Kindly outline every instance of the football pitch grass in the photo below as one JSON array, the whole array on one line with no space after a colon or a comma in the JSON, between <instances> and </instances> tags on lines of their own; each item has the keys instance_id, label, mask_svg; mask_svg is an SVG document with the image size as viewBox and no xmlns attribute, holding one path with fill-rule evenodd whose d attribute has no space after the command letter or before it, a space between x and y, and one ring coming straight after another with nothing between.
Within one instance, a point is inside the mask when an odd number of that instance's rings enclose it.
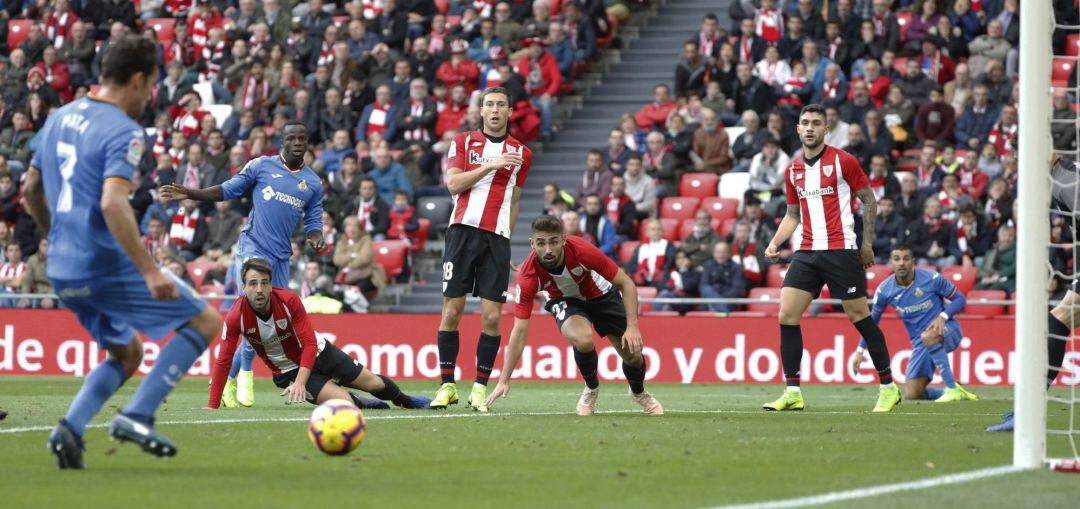
<instances>
[{"instance_id":1,"label":"football pitch grass","mask_svg":"<svg viewBox=\"0 0 1080 509\"><path fill-rule=\"evenodd\" d=\"M158 413L159 429L179 446L179 456L166 461L152 458L131 445L109 442L103 425L131 395L139 380L131 380L106 406L87 433L86 472L59 472L45 446L48 432L76 392L82 379L53 377L0 377L0 406L11 414L0 425L0 506L16 508L177 507L393 507L694 508L781 500L934 478L1011 464L1012 435L983 432L1011 407L1011 388L972 388L983 401L942 404L905 401L893 414L871 415L877 386L806 386L807 411L794 413L764 413L759 405L779 395L779 385L648 385L668 412L663 416L645 416L627 395L625 384L603 383L597 415L584 419L573 414L581 384L514 382L509 399L501 400L488 415L477 415L456 404L446 411L368 411L368 432L361 447L346 457L327 457L313 448L304 431L312 405L285 406L269 380L256 380L257 398L255 408L206 410L206 379L184 380ZM830 506L919 507L1064 507L1080 500L1080 476L1042 470L1001 475L968 482L838 501ZM1051 423L1064 428L1070 409L1055 402L1049 408ZM404 390L430 395L437 385L430 382L403 382ZM1067 455L1067 444L1061 437L1050 437L1051 454ZM459 382L463 402L471 384Z\"/></svg>"}]
</instances>

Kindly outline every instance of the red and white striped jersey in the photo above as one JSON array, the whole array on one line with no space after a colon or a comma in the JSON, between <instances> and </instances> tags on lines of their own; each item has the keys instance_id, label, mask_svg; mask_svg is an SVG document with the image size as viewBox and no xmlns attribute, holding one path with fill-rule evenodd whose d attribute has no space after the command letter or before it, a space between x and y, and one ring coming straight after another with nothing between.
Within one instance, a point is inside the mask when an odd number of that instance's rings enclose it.
<instances>
[{"instance_id":1,"label":"red and white striped jersey","mask_svg":"<svg viewBox=\"0 0 1080 509\"><path fill-rule=\"evenodd\" d=\"M560 273L554 275L542 266L535 252L531 252L521 266L521 271L516 291L517 304L515 308L515 318L530 319L533 307L533 300L538 292L547 292L549 299L564 298L571 298L583 300L594 300L602 297L613 289L612 283L620 268L596 247L581 237L567 236L564 248L564 263Z\"/></svg>"},{"instance_id":2,"label":"red and white striped jersey","mask_svg":"<svg viewBox=\"0 0 1080 509\"><path fill-rule=\"evenodd\" d=\"M301 367L312 368L318 355L326 346L325 340L315 335L299 296L291 290L280 288L273 288L270 300L271 310L270 316L264 319L256 315L246 297L242 296L234 303L227 315L222 330L222 339L212 376L209 406L216 408L236 351L241 338L246 339L258 355L275 375L290 372Z\"/></svg>"},{"instance_id":3,"label":"red and white striped jersey","mask_svg":"<svg viewBox=\"0 0 1080 509\"><path fill-rule=\"evenodd\" d=\"M26 263L21 261L15 264L7 262L0 265L0 279L7 280L19 278L25 271L26 267ZM6 287L9 292L18 293L22 289L14 285Z\"/></svg>"},{"instance_id":4,"label":"red and white striped jersey","mask_svg":"<svg viewBox=\"0 0 1080 509\"><path fill-rule=\"evenodd\" d=\"M788 206L800 205L802 222L793 235L792 245L794 250L826 250L857 249L854 227L855 192L869 185L869 181L856 158L842 150L826 145L817 161L811 165L806 164L802 154L795 158L786 171L786 197Z\"/></svg>"},{"instance_id":5,"label":"red and white striped jersey","mask_svg":"<svg viewBox=\"0 0 1080 509\"><path fill-rule=\"evenodd\" d=\"M513 187L524 187L531 165L532 153L528 147L509 135L500 140L486 137L480 130L459 133L454 137L447 154L448 168L458 168L466 172L473 171L486 164L497 159L505 152L516 152L522 155L523 164L519 166L507 166L485 176L472 187L455 196L455 204L450 224L461 224L492 232L507 238L511 238L510 215Z\"/></svg>"}]
</instances>

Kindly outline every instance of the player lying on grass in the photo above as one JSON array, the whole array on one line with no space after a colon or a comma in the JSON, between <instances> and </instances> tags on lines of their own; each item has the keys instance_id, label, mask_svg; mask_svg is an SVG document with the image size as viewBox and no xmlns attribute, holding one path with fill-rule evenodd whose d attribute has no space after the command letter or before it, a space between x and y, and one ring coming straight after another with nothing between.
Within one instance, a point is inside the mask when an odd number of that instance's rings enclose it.
<instances>
[{"instance_id":1,"label":"player lying on grass","mask_svg":"<svg viewBox=\"0 0 1080 509\"><path fill-rule=\"evenodd\" d=\"M961 327L955 316L963 310L966 300L964 296L948 279L933 271L916 268L912 248L903 244L899 244L891 249L890 260L894 274L888 277L877 289L871 315L875 322L879 321L886 308L891 305L899 314L909 335L913 350L907 369L904 387L905 399L912 400L923 399L947 402L979 399L955 382L947 355L958 347L963 337ZM857 372L863 360L866 343L864 338L850 360L852 372ZM937 368L946 388L942 389L928 387ZM944 300L950 301L946 307Z\"/></svg>"},{"instance_id":2,"label":"player lying on grass","mask_svg":"<svg viewBox=\"0 0 1080 509\"><path fill-rule=\"evenodd\" d=\"M484 403L489 407L495 400L508 394L510 377L517 365L525 345L535 294L546 291L549 297L544 309L552 314L561 332L574 348L574 358L587 385L576 406L577 414L585 416L594 414L599 390L598 357L594 344L593 327L599 335L607 338L623 360L622 368L630 387L630 396L648 414L663 415L663 407L644 387L646 364L642 351L643 345L637 322L638 299L635 285L628 275L598 249L580 237L566 237L560 220L544 214L533 221L530 242L533 249L520 268L515 319L500 378L496 387Z\"/></svg>"},{"instance_id":3,"label":"player lying on grass","mask_svg":"<svg viewBox=\"0 0 1080 509\"><path fill-rule=\"evenodd\" d=\"M247 340L273 373L273 381L287 398L287 404L307 401L316 405L332 399L351 400L360 407L365 402L342 386L363 390L380 399L405 408L427 408L430 399L406 395L391 379L374 373L360 365L338 348L315 335L299 297L291 290L271 287L272 268L269 262L259 257L245 261L240 271L244 295L237 300L228 313L222 333L223 340L212 376L208 408L220 407L223 388L241 337Z\"/></svg>"}]
</instances>

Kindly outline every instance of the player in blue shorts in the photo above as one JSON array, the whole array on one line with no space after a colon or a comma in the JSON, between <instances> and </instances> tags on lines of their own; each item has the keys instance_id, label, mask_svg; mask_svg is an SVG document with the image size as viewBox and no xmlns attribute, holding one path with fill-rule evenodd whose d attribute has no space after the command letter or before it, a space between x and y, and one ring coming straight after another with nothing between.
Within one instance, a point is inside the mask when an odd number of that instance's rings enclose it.
<instances>
[{"instance_id":1,"label":"player in blue shorts","mask_svg":"<svg viewBox=\"0 0 1080 509\"><path fill-rule=\"evenodd\" d=\"M168 200L192 199L198 201L214 202L250 196L253 204L252 209L238 239L234 266L237 274L245 261L256 257L268 260L273 266L273 287L287 288L290 274L289 259L292 254L291 241L292 235L301 219L308 245L318 253L325 249L322 220L323 206L322 184L317 174L304 164L304 156L308 149L309 138L306 126L298 121L289 121L282 129L282 152L276 157L263 156L252 160L239 172L221 185L203 189L189 189L173 184L162 186L158 192ZM235 357L223 395L225 407L251 406L254 402L252 367L255 351L244 341L240 355Z\"/></svg>"},{"instance_id":2,"label":"player in blue shorts","mask_svg":"<svg viewBox=\"0 0 1080 509\"><path fill-rule=\"evenodd\" d=\"M924 399L945 402L979 399L955 382L947 355L958 347L963 337L960 325L955 316L965 307L966 299L949 280L936 272L916 268L912 249L908 245L898 244L891 249L890 261L894 274L881 283L876 292L871 315L876 323L890 304L899 314L909 335L914 350L906 370L905 399L912 400ZM851 360L851 370L856 373L862 361L866 343L863 339ZM940 373L946 389L928 387L936 370Z\"/></svg>"},{"instance_id":3,"label":"player in blue shorts","mask_svg":"<svg viewBox=\"0 0 1080 509\"><path fill-rule=\"evenodd\" d=\"M144 37L126 36L111 43L103 59L101 75L103 86L98 94L77 100L55 111L38 134L41 150L35 152L25 186L27 205L38 226L49 232L47 275L64 305L76 314L81 324L108 353L108 358L89 373L66 414L52 431L47 443L62 469L83 469L84 432L88 422L99 412L104 404L141 365L143 350L137 331L157 341L174 331L176 335L162 348L152 368L122 411L112 421L107 432L114 438L139 444L145 452L162 457L175 456L178 448L153 428L156 409L216 336L223 319L178 278L156 266L141 241L129 199L133 176L145 150L143 129L132 119L141 117L158 77L156 44Z\"/></svg>"}]
</instances>

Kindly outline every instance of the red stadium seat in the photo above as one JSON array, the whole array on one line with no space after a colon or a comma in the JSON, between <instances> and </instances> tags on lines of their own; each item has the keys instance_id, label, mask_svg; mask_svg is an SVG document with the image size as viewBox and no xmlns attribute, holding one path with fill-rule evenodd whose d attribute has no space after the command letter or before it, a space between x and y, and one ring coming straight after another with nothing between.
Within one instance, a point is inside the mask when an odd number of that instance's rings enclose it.
<instances>
[{"instance_id":1,"label":"red stadium seat","mask_svg":"<svg viewBox=\"0 0 1080 509\"><path fill-rule=\"evenodd\" d=\"M1052 87L1067 87L1069 82L1070 76L1076 72L1077 57L1070 57L1068 58L1054 58L1052 65Z\"/></svg>"},{"instance_id":2,"label":"red stadium seat","mask_svg":"<svg viewBox=\"0 0 1080 509\"><path fill-rule=\"evenodd\" d=\"M908 10L901 10L896 13L897 23L899 27L899 35L901 44L906 42L906 34L913 17L913 13Z\"/></svg>"},{"instance_id":3,"label":"red stadium seat","mask_svg":"<svg viewBox=\"0 0 1080 509\"><path fill-rule=\"evenodd\" d=\"M642 242L636 241L624 241L619 245L617 253L617 260L620 265L627 265L633 256L635 251Z\"/></svg>"},{"instance_id":4,"label":"red stadium seat","mask_svg":"<svg viewBox=\"0 0 1080 509\"><path fill-rule=\"evenodd\" d=\"M701 201L701 207L706 209L715 219L721 220L738 217L739 199L730 198L706 197Z\"/></svg>"},{"instance_id":5,"label":"red stadium seat","mask_svg":"<svg viewBox=\"0 0 1080 509\"><path fill-rule=\"evenodd\" d=\"M408 234L408 236L410 243L410 249L414 252L422 250L424 248L431 226L430 220L423 218L418 219L419 226L416 231Z\"/></svg>"},{"instance_id":6,"label":"red stadium seat","mask_svg":"<svg viewBox=\"0 0 1080 509\"><path fill-rule=\"evenodd\" d=\"M917 268L933 272L937 272L938 271L936 266L930 265L918 265Z\"/></svg>"},{"instance_id":7,"label":"red stadium seat","mask_svg":"<svg viewBox=\"0 0 1080 509\"><path fill-rule=\"evenodd\" d=\"M435 0L435 4L439 13L445 14L448 12L450 5L450 0Z\"/></svg>"},{"instance_id":8,"label":"red stadium seat","mask_svg":"<svg viewBox=\"0 0 1080 509\"><path fill-rule=\"evenodd\" d=\"M152 28L155 32L159 43L164 46L168 46L174 39L175 18L155 18L147 21L145 26Z\"/></svg>"},{"instance_id":9,"label":"red stadium seat","mask_svg":"<svg viewBox=\"0 0 1080 509\"><path fill-rule=\"evenodd\" d=\"M383 267L388 279L393 280L403 273L407 261L408 247L405 242L398 240L385 240L374 242L375 257L375 261Z\"/></svg>"},{"instance_id":10,"label":"red stadium seat","mask_svg":"<svg viewBox=\"0 0 1080 509\"><path fill-rule=\"evenodd\" d=\"M194 261L186 264L186 270L195 287L202 287L207 273L211 269L215 268L217 264L213 262L202 262Z\"/></svg>"},{"instance_id":11,"label":"red stadium seat","mask_svg":"<svg viewBox=\"0 0 1080 509\"><path fill-rule=\"evenodd\" d=\"M892 274L892 271L890 267L885 265L876 264L867 269L866 268L867 288L867 294L872 297L880 284Z\"/></svg>"},{"instance_id":12,"label":"red stadium seat","mask_svg":"<svg viewBox=\"0 0 1080 509\"><path fill-rule=\"evenodd\" d=\"M461 15L447 15L447 28L453 28L459 26L461 22Z\"/></svg>"},{"instance_id":13,"label":"red stadium seat","mask_svg":"<svg viewBox=\"0 0 1080 509\"><path fill-rule=\"evenodd\" d=\"M896 57L893 62L892 66L902 77L905 73L906 62L909 60L907 57Z\"/></svg>"},{"instance_id":14,"label":"red stadium seat","mask_svg":"<svg viewBox=\"0 0 1080 509\"><path fill-rule=\"evenodd\" d=\"M224 285L216 284L212 285L204 285L198 288L201 295L216 296L225 295L226 293Z\"/></svg>"},{"instance_id":15,"label":"red stadium seat","mask_svg":"<svg viewBox=\"0 0 1080 509\"><path fill-rule=\"evenodd\" d=\"M692 197L669 197L662 200L659 216L662 218L668 218L682 220L695 217L694 215L700 203L700 199Z\"/></svg>"},{"instance_id":16,"label":"red stadium seat","mask_svg":"<svg viewBox=\"0 0 1080 509\"><path fill-rule=\"evenodd\" d=\"M788 267L787 265L778 264L774 264L769 266L766 276L766 287L777 288L781 288L782 286L783 280L786 275Z\"/></svg>"},{"instance_id":17,"label":"red stadium seat","mask_svg":"<svg viewBox=\"0 0 1080 509\"><path fill-rule=\"evenodd\" d=\"M718 230L717 231L722 237L726 237L730 236L737 221L737 219L733 218L729 218L722 221Z\"/></svg>"},{"instance_id":18,"label":"red stadium seat","mask_svg":"<svg viewBox=\"0 0 1080 509\"><path fill-rule=\"evenodd\" d=\"M972 303L983 302L990 300L1006 300L1007 296L1006 292L999 290L977 290L969 292L966 296L968 303L964 310L966 314L988 317L1006 315L1006 305L972 305Z\"/></svg>"},{"instance_id":19,"label":"red stadium seat","mask_svg":"<svg viewBox=\"0 0 1080 509\"><path fill-rule=\"evenodd\" d=\"M1080 56L1080 33L1074 33L1068 35L1066 38L1065 50L1065 55L1075 57Z\"/></svg>"},{"instance_id":20,"label":"red stadium seat","mask_svg":"<svg viewBox=\"0 0 1080 509\"><path fill-rule=\"evenodd\" d=\"M350 20L350 16L346 15L340 16L332 16L333 24L339 27L342 27L347 24Z\"/></svg>"},{"instance_id":21,"label":"red stadium seat","mask_svg":"<svg viewBox=\"0 0 1080 509\"><path fill-rule=\"evenodd\" d=\"M608 22L611 29L606 37L598 37L596 41L597 47L600 49L608 49L616 36L618 25L617 20L609 16L608 17Z\"/></svg>"},{"instance_id":22,"label":"red stadium seat","mask_svg":"<svg viewBox=\"0 0 1080 509\"><path fill-rule=\"evenodd\" d=\"M649 299L657 297L658 292L655 287L647 286L638 286L636 289L639 299ZM640 313L647 313L652 311L653 305L652 303L640 303Z\"/></svg>"},{"instance_id":23,"label":"red stadium seat","mask_svg":"<svg viewBox=\"0 0 1080 509\"><path fill-rule=\"evenodd\" d=\"M661 223L663 234L662 233L663 238L672 241L676 241L680 222L679 219L663 218L659 220ZM639 227L639 240L643 242L647 240L647 229L648 221L642 221Z\"/></svg>"},{"instance_id":24,"label":"red stadium seat","mask_svg":"<svg viewBox=\"0 0 1080 509\"><path fill-rule=\"evenodd\" d=\"M679 230L678 239L681 241L689 236L693 231L696 220L693 218L682 220ZM721 222L715 219L711 219L710 224L711 228L715 231L718 231L721 226Z\"/></svg>"},{"instance_id":25,"label":"red stadium seat","mask_svg":"<svg viewBox=\"0 0 1080 509\"><path fill-rule=\"evenodd\" d=\"M715 173L686 173L681 177L679 193L681 196L703 198L712 197L717 195L719 178Z\"/></svg>"},{"instance_id":26,"label":"red stadium seat","mask_svg":"<svg viewBox=\"0 0 1080 509\"><path fill-rule=\"evenodd\" d=\"M19 19L8 20L8 44L9 52L19 46L28 36L29 29L34 22L33 20Z\"/></svg>"},{"instance_id":27,"label":"red stadium seat","mask_svg":"<svg viewBox=\"0 0 1080 509\"><path fill-rule=\"evenodd\" d=\"M752 288L749 293L748 298L754 300L778 300L781 292L780 288ZM779 312L779 304L769 303L752 303L747 305L746 311L755 312L763 312L773 316Z\"/></svg>"},{"instance_id":28,"label":"red stadium seat","mask_svg":"<svg viewBox=\"0 0 1080 509\"><path fill-rule=\"evenodd\" d=\"M941 274L956 286L958 290L966 295L973 290L977 282L977 270L973 267L967 268L960 266L950 266L942 269Z\"/></svg>"}]
</instances>

